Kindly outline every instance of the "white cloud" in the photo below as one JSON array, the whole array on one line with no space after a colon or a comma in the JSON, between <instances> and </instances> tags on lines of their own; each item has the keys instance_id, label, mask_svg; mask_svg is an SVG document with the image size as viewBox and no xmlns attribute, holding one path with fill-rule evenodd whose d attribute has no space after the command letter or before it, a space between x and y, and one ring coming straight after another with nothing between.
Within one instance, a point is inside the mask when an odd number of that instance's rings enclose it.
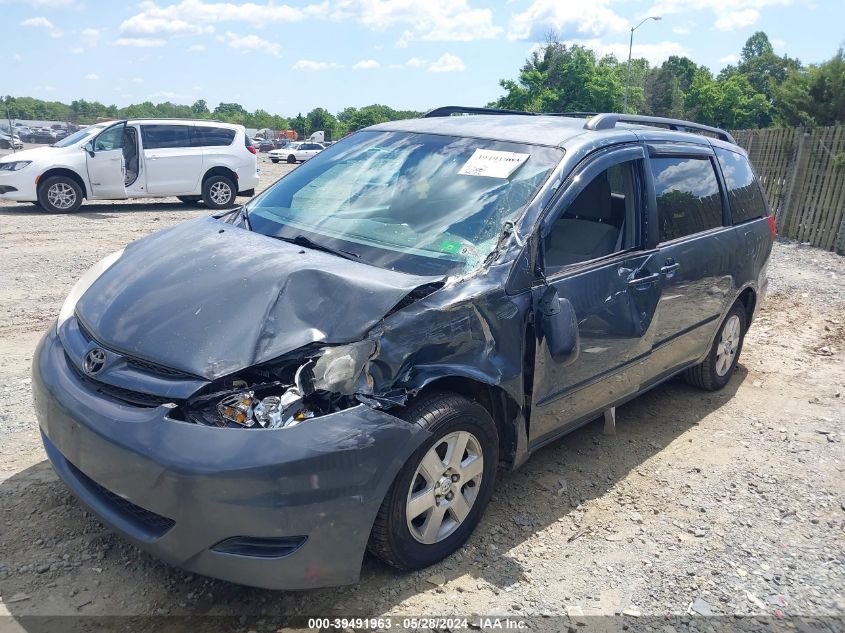
<instances>
[{"instance_id":1,"label":"white cloud","mask_svg":"<svg viewBox=\"0 0 845 633\"><path fill-rule=\"evenodd\" d=\"M724 64L732 64L737 62L740 58L735 54L729 54L719 58L719 61Z\"/></svg>"},{"instance_id":2,"label":"white cloud","mask_svg":"<svg viewBox=\"0 0 845 633\"><path fill-rule=\"evenodd\" d=\"M45 8L56 9L69 7L76 4L75 0L21 0L21 3L27 4L34 8Z\"/></svg>"},{"instance_id":3,"label":"white cloud","mask_svg":"<svg viewBox=\"0 0 845 633\"><path fill-rule=\"evenodd\" d=\"M565 2L558 0L535 0L525 11L513 15L509 23L508 38L512 40L525 40L542 41L550 29L555 30L562 39L575 39L587 37L601 37L608 34L620 33L630 28L628 20L614 12L609 6L611 0L593 0L587 3Z\"/></svg>"},{"instance_id":4,"label":"white cloud","mask_svg":"<svg viewBox=\"0 0 845 633\"><path fill-rule=\"evenodd\" d=\"M166 45L166 40L154 38L120 38L112 42L113 46L145 47L160 47Z\"/></svg>"},{"instance_id":5,"label":"white cloud","mask_svg":"<svg viewBox=\"0 0 845 633\"><path fill-rule=\"evenodd\" d=\"M466 67L460 58L447 52L445 53L428 67L427 72L457 72L465 70Z\"/></svg>"},{"instance_id":6,"label":"white cloud","mask_svg":"<svg viewBox=\"0 0 845 633\"><path fill-rule=\"evenodd\" d=\"M337 69L342 68L342 65L334 62L319 61L302 59L295 62L292 67L293 70L302 71L319 71Z\"/></svg>"},{"instance_id":7,"label":"white cloud","mask_svg":"<svg viewBox=\"0 0 845 633\"><path fill-rule=\"evenodd\" d=\"M20 22L20 26L30 27L52 29L56 28L46 17L40 16L26 19Z\"/></svg>"},{"instance_id":8,"label":"white cloud","mask_svg":"<svg viewBox=\"0 0 845 633\"><path fill-rule=\"evenodd\" d=\"M405 64L409 67L414 68L419 68L427 64L427 60L416 57L411 57L413 58L408 59Z\"/></svg>"},{"instance_id":9,"label":"white cloud","mask_svg":"<svg viewBox=\"0 0 845 633\"><path fill-rule=\"evenodd\" d=\"M658 65L673 55L682 56L690 56L690 51L678 42L665 41L649 44L638 44L635 39L631 54L634 59L641 58L647 59L651 65ZM629 45L628 41L622 42L603 42L597 39L589 39L587 40L575 40L567 41L566 44L577 44L595 50L600 55L613 55L620 60L627 60Z\"/></svg>"},{"instance_id":10,"label":"white cloud","mask_svg":"<svg viewBox=\"0 0 845 633\"><path fill-rule=\"evenodd\" d=\"M281 44L274 43L253 34L241 35L230 32L226 32L225 36L218 36L217 40L223 42L230 48L244 52L259 51L264 51L278 57L281 51Z\"/></svg>"},{"instance_id":11,"label":"white cloud","mask_svg":"<svg viewBox=\"0 0 845 633\"><path fill-rule=\"evenodd\" d=\"M706 10L711 12L715 18L714 27L724 31L728 31L746 27L755 24L759 18L761 9L772 6L788 6L796 3L807 4L807 0L653 0L653 4L645 14L666 16L674 14L686 14L698 10Z\"/></svg>"},{"instance_id":12,"label":"white cloud","mask_svg":"<svg viewBox=\"0 0 845 633\"><path fill-rule=\"evenodd\" d=\"M715 23L716 28L723 31L731 31L750 26L756 23L760 16L759 12L755 9L744 9L739 11L727 12L719 16Z\"/></svg>"},{"instance_id":13,"label":"white cloud","mask_svg":"<svg viewBox=\"0 0 845 633\"><path fill-rule=\"evenodd\" d=\"M404 24L408 28L397 43L398 47L405 47L411 41L471 41L498 37L504 29L493 24L493 12L489 9L472 8L467 0L429 0L422 2L411 0L339 0L334 5L331 18L340 21L353 21L375 31L381 31Z\"/></svg>"},{"instance_id":14,"label":"white cloud","mask_svg":"<svg viewBox=\"0 0 845 633\"><path fill-rule=\"evenodd\" d=\"M131 81L136 84L140 84L144 83L144 79L140 78L133 78Z\"/></svg>"},{"instance_id":15,"label":"white cloud","mask_svg":"<svg viewBox=\"0 0 845 633\"><path fill-rule=\"evenodd\" d=\"M12 60L16 62L18 62L22 61L23 57L19 54L17 53L12 56Z\"/></svg>"},{"instance_id":16,"label":"white cloud","mask_svg":"<svg viewBox=\"0 0 845 633\"><path fill-rule=\"evenodd\" d=\"M123 33L146 35L200 35L214 32L214 27L209 25L204 26L181 19L170 19L162 17L154 17L144 13L140 13L129 18L121 23L119 30Z\"/></svg>"},{"instance_id":17,"label":"white cloud","mask_svg":"<svg viewBox=\"0 0 845 633\"><path fill-rule=\"evenodd\" d=\"M199 44L195 44L190 46L187 50L187 52L204 52L206 49L205 45Z\"/></svg>"},{"instance_id":18,"label":"white cloud","mask_svg":"<svg viewBox=\"0 0 845 633\"><path fill-rule=\"evenodd\" d=\"M84 52L86 50L82 47L74 47L69 50L73 54L80 54Z\"/></svg>"},{"instance_id":19,"label":"white cloud","mask_svg":"<svg viewBox=\"0 0 845 633\"><path fill-rule=\"evenodd\" d=\"M687 35L691 33L691 28L687 26L676 26L672 28L673 33L680 35Z\"/></svg>"},{"instance_id":20,"label":"white cloud","mask_svg":"<svg viewBox=\"0 0 845 633\"><path fill-rule=\"evenodd\" d=\"M80 33L81 38L86 45L90 47L94 47L98 44L101 33L100 29L92 28L84 28Z\"/></svg>"},{"instance_id":21,"label":"white cloud","mask_svg":"<svg viewBox=\"0 0 845 633\"><path fill-rule=\"evenodd\" d=\"M95 81L100 79L99 75L95 73L90 73L85 75L85 79Z\"/></svg>"},{"instance_id":22,"label":"white cloud","mask_svg":"<svg viewBox=\"0 0 845 633\"><path fill-rule=\"evenodd\" d=\"M205 33L209 25L226 22L233 23L247 23L253 26L261 26L271 23L287 23L298 22L311 18L325 17L328 12L328 1L297 7L271 2L267 4L259 4L252 2L237 4L230 2L205 2L201 0L183 0L176 4L160 6L154 1L146 0L140 3L140 12L130 17L121 25L121 29L144 29L136 32L169 34L193 32L200 28Z\"/></svg>"},{"instance_id":23,"label":"white cloud","mask_svg":"<svg viewBox=\"0 0 845 633\"><path fill-rule=\"evenodd\" d=\"M380 68L380 64L378 61L371 59L362 60L354 64L352 67L355 70L369 70L376 69Z\"/></svg>"}]
</instances>

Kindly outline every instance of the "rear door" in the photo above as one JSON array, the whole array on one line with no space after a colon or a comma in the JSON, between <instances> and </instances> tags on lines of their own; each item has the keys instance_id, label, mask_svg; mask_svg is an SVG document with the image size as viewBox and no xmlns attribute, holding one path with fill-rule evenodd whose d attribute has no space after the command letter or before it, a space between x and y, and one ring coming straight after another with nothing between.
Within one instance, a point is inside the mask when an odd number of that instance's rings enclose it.
<instances>
[{"instance_id":1,"label":"rear door","mask_svg":"<svg viewBox=\"0 0 845 633\"><path fill-rule=\"evenodd\" d=\"M660 275L655 251L644 249L644 211L646 207L645 150L639 144L600 153L578 168L563 186L563 193L541 228L540 267L542 277L533 289L538 324L531 401L530 445L535 447L553 438L607 406L637 392L642 378L641 365L651 349L653 333L652 323L660 293ZM551 290L572 306L578 342L569 358L554 358L544 337L540 314L543 299Z\"/></svg>"},{"instance_id":2,"label":"rear door","mask_svg":"<svg viewBox=\"0 0 845 633\"><path fill-rule=\"evenodd\" d=\"M86 151L86 164L92 197L104 199L121 199L126 197L125 184L125 166L123 153L125 128L125 122L106 128L93 140L91 145L92 151Z\"/></svg>"},{"instance_id":3,"label":"rear door","mask_svg":"<svg viewBox=\"0 0 845 633\"><path fill-rule=\"evenodd\" d=\"M146 167L147 193L161 195L175 195L197 193L203 166L203 148L194 146L192 126L185 124L141 124L144 161Z\"/></svg>"},{"instance_id":4,"label":"rear door","mask_svg":"<svg viewBox=\"0 0 845 633\"><path fill-rule=\"evenodd\" d=\"M649 144L649 176L653 184L655 205L654 238L658 244L660 270L663 276L661 297L657 312L654 348L649 362L652 379L657 380L700 357L707 350L719 324L719 319L735 296L735 272L738 259L743 256L743 244L738 240L736 232L728 226L724 192L711 147L702 145L664 144Z\"/></svg>"}]
</instances>

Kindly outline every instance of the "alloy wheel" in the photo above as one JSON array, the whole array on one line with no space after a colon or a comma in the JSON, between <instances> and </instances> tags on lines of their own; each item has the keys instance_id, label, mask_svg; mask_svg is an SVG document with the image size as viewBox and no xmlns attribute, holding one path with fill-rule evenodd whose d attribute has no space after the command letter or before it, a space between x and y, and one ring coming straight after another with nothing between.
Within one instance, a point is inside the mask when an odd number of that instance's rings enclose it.
<instances>
[{"instance_id":1,"label":"alloy wheel","mask_svg":"<svg viewBox=\"0 0 845 633\"><path fill-rule=\"evenodd\" d=\"M231 188L225 182L214 182L209 189L209 198L217 205L222 205L226 204L230 201L232 194Z\"/></svg>"},{"instance_id":2,"label":"alloy wheel","mask_svg":"<svg viewBox=\"0 0 845 633\"><path fill-rule=\"evenodd\" d=\"M720 376L724 376L733 364L741 338L741 323L739 317L735 315L731 315L724 325L717 348L716 357L716 373Z\"/></svg>"},{"instance_id":3,"label":"alloy wheel","mask_svg":"<svg viewBox=\"0 0 845 633\"><path fill-rule=\"evenodd\" d=\"M76 202L76 193L71 186L64 182L57 182L49 187L47 194L48 202L55 208L61 210L72 208Z\"/></svg>"},{"instance_id":4,"label":"alloy wheel","mask_svg":"<svg viewBox=\"0 0 845 633\"><path fill-rule=\"evenodd\" d=\"M458 431L446 435L428 450L416 470L407 496L406 507L407 526L414 539L423 544L433 544L442 541L454 532L468 516L478 496L484 465L481 444L474 434L467 431Z\"/></svg>"}]
</instances>

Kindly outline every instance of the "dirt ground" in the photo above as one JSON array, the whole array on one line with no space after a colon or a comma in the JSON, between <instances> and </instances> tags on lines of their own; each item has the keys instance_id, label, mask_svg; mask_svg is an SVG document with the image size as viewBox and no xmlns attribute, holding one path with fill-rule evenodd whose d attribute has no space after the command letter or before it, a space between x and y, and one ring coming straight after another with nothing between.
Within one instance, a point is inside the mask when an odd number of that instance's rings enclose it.
<instances>
[{"instance_id":1,"label":"dirt ground","mask_svg":"<svg viewBox=\"0 0 845 633\"><path fill-rule=\"evenodd\" d=\"M535 455L519 472L501 474L496 493L478 530L460 552L430 569L403 575L367 558L359 585L288 594L254 589L183 573L147 556L109 532L73 498L52 472L42 449L31 404L30 365L35 343L56 315L73 282L96 260L141 236L208 211L171 201L91 203L74 216L47 215L28 205L0 205L0 630L35 630L27 616L100 615L234 615L233 630L276 631L281 616L335 616L508 614L528 618L560 616L577 626L592 614L626 614L629 618L693 614L828 617L830 631L845 626L845 492L843 436L845 417L845 258L792 243L776 242L769 269L770 294L748 336L736 374L724 392L706 394L675 379L619 409L617 436L603 436L600 422L592 423ZM262 188L291 168L261 158Z\"/></svg>"}]
</instances>

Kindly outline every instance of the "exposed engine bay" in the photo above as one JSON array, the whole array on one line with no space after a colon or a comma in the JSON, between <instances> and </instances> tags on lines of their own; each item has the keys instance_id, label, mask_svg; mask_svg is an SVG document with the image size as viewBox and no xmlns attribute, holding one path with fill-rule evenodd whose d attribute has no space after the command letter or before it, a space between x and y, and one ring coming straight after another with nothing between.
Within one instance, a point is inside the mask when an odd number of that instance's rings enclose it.
<instances>
[{"instance_id":1,"label":"exposed engine bay","mask_svg":"<svg viewBox=\"0 0 845 633\"><path fill-rule=\"evenodd\" d=\"M235 376L218 380L185 403L184 414L187 421L213 426L278 429L292 427L306 420L355 406L359 401L354 397L358 390L369 391L372 387L372 379L364 373L364 367L375 349L375 344L369 340L347 345L318 349L304 359L282 361L249 369Z\"/></svg>"}]
</instances>

